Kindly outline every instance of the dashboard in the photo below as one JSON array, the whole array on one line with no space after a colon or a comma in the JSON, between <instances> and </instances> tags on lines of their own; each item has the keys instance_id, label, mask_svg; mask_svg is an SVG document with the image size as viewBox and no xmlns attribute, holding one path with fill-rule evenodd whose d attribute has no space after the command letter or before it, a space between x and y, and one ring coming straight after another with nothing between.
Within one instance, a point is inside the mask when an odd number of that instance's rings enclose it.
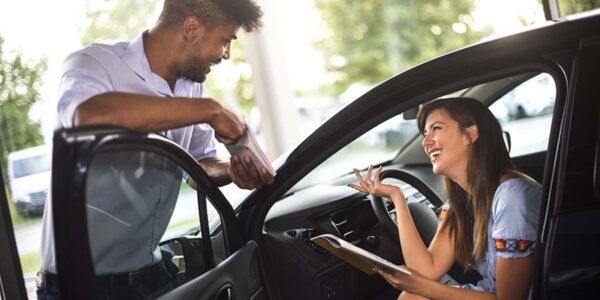
<instances>
[{"instance_id":1,"label":"dashboard","mask_svg":"<svg viewBox=\"0 0 600 300\"><path fill-rule=\"evenodd\" d=\"M326 233L332 234L397 264L404 264L397 234L390 235L374 211L371 197L346 186L346 184L355 181L354 176L350 174L333 183L314 186L289 195L275 204L268 213L263 229L266 252L273 268L274 279L278 281L280 299L388 299L396 299L397 293L379 276L370 276L361 272L312 242L309 238ZM403 191L408 203L420 203L433 211L440 207L440 203L433 203L414 187L400 180L389 178L383 182L399 185ZM392 203L384 199L384 205L390 218L395 222L395 211Z\"/></svg>"}]
</instances>

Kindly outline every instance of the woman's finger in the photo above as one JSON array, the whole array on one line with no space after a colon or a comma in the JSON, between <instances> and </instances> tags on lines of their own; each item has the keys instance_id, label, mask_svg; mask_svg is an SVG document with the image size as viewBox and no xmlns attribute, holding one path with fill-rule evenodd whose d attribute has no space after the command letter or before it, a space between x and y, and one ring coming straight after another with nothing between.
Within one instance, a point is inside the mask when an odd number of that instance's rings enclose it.
<instances>
[{"instance_id":1,"label":"woman's finger","mask_svg":"<svg viewBox=\"0 0 600 300\"><path fill-rule=\"evenodd\" d=\"M373 169L371 164L368 168L366 176L366 180L370 183L372 182L371 175Z\"/></svg>"},{"instance_id":2,"label":"woman's finger","mask_svg":"<svg viewBox=\"0 0 600 300\"><path fill-rule=\"evenodd\" d=\"M360 170L354 169L355 176L356 176L358 180L360 185L365 191L369 191L369 185L361 175L359 171Z\"/></svg>"},{"instance_id":3,"label":"woman's finger","mask_svg":"<svg viewBox=\"0 0 600 300\"><path fill-rule=\"evenodd\" d=\"M358 191L363 192L368 192L365 189L360 186L351 183L347 185L347 186L352 188Z\"/></svg>"},{"instance_id":4,"label":"woman's finger","mask_svg":"<svg viewBox=\"0 0 600 300\"><path fill-rule=\"evenodd\" d=\"M376 173L374 177L374 179L373 179L376 184L381 184L380 177L382 170L382 166L379 166L376 171Z\"/></svg>"}]
</instances>

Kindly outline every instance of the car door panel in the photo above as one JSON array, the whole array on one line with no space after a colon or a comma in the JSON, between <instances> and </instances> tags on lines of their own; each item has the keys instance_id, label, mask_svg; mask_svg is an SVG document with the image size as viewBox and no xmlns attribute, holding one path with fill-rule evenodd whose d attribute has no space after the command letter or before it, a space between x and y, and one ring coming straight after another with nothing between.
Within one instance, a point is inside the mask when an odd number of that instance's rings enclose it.
<instances>
[{"instance_id":1,"label":"car door panel","mask_svg":"<svg viewBox=\"0 0 600 300\"><path fill-rule=\"evenodd\" d=\"M243 245L238 223L232 207L193 158L173 142L157 135L138 134L124 129L100 127L58 130L55 135L53 170L53 199L62 199L53 203L57 266L61 291L66 299L96 298L95 270L102 266L93 264L90 242L97 253L100 249L98 240L105 240L104 246L110 246L111 238L117 239L119 235L108 222L99 222L106 227L104 237L98 236L99 231L83 226L73 226L73 224L85 224L98 216L89 211L101 211L100 217L118 219L116 223L127 223L127 219L150 213L161 203L148 204L152 195L166 195L164 202L169 202L172 194L177 192L182 177L186 174L197 183L197 196L201 237L211 236L206 215L206 200L210 201L218 214L222 235L217 240L223 244L217 247L219 253L223 253L236 261L235 267L251 271L249 263L256 252L255 248L247 246L245 251L234 256ZM205 272L208 278L221 278L237 292L237 286L248 286L249 282L260 282L257 275L253 279L231 275L232 267L215 267L211 238L201 238L202 250L197 252L204 257L202 266L210 271ZM100 207L91 206L89 200L102 192L109 196L103 196L113 202L116 198L125 200L120 205L128 209L107 210L112 206ZM194 285L195 289L208 290L203 284L213 284L212 280L202 280ZM118 167L128 160L136 167L125 171ZM138 238L134 227L121 237ZM118 172L119 176L104 176L112 173L96 171L101 167L109 168L110 172ZM104 184L103 188L95 189L87 183ZM159 184L155 184L155 174L161 175ZM177 299L177 292L169 299ZM94 232L93 240L88 232ZM77 257L77 263L73 263L73 257ZM172 178L167 174L176 174ZM103 203L95 201L94 205ZM131 256L133 262L137 257ZM122 213L130 213L123 217Z\"/></svg>"},{"instance_id":2,"label":"car door panel","mask_svg":"<svg viewBox=\"0 0 600 300\"><path fill-rule=\"evenodd\" d=\"M600 242L598 238L600 231L600 187L598 177L600 138L600 87L597 82L600 69L600 59L597 54L600 49L600 37L583 39L575 61L568 103L567 117L561 131L561 146L558 152L560 159L554 171L551 193L557 196L548 205L542 235L542 246L544 250L538 274L544 288L539 290L541 298L552 299L567 299L586 298L600 293Z\"/></svg>"},{"instance_id":3,"label":"car door panel","mask_svg":"<svg viewBox=\"0 0 600 300\"><path fill-rule=\"evenodd\" d=\"M260 280L257 258L257 247L255 241L250 241L238 251L230 256L224 261L211 270L192 280L172 291L158 298L159 300L180 299L195 299L199 300L222 299L233 299L231 300L252 299L260 300L267 299Z\"/></svg>"}]
</instances>

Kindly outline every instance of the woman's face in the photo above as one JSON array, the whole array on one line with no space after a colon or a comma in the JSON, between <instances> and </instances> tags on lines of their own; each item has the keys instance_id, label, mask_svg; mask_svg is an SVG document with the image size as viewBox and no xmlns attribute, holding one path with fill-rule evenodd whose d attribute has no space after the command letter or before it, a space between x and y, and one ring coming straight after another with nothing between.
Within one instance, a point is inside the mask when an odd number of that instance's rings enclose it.
<instances>
[{"instance_id":1,"label":"woman's face","mask_svg":"<svg viewBox=\"0 0 600 300\"><path fill-rule=\"evenodd\" d=\"M472 143L466 132L462 130L457 122L449 116L444 109L436 109L429 114L426 120L422 145L426 153L431 160L433 168L433 173L447 176L460 183L466 179L466 170L469 151L469 147Z\"/></svg>"}]
</instances>

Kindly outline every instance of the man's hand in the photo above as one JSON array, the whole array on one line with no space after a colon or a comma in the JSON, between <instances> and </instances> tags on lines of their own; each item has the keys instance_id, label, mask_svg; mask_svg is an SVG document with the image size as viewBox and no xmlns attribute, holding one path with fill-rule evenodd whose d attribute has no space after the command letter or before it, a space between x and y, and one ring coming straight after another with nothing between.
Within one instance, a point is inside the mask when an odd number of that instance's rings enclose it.
<instances>
[{"instance_id":1,"label":"man's hand","mask_svg":"<svg viewBox=\"0 0 600 300\"><path fill-rule=\"evenodd\" d=\"M218 111L209 123L215 131L216 139L220 142L224 144L235 144L246 130L246 124L242 116L238 113L225 107L221 106Z\"/></svg>"},{"instance_id":2,"label":"man's hand","mask_svg":"<svg viewBox=\"0 0 600 300\"><path fill-rule=\"evenodd\" d=\"M235 155L230 158L230 164L227 170L232 181L239 187L245 189L250 189L259 188L267 184L271 184L274 180L274 177L264 168L259 171L250 157L246 156L242 158L236 155ZM240 161L244 158L244 162Z\"/></svg>"}]
</instances>

